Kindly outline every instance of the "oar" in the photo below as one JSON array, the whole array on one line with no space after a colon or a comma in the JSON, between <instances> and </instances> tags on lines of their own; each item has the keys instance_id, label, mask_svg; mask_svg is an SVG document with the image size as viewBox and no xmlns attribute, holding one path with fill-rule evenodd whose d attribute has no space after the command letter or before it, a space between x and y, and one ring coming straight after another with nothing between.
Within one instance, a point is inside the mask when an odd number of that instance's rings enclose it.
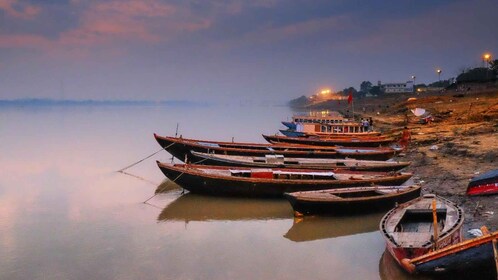
<instances>
[{"instance_id":1,"label":"oar","mask_svg":"<svg viewBox=\"0 0 498 280\"><path fill-rule=\"evenodd\" d=\"M437 206L436 201L437 200L433 199L432 204L433 221L434 239L434 247L435 251L437 249L438 231L437 226L438 228L437 215L436 208Z\"/></svg>"}]
</instances>

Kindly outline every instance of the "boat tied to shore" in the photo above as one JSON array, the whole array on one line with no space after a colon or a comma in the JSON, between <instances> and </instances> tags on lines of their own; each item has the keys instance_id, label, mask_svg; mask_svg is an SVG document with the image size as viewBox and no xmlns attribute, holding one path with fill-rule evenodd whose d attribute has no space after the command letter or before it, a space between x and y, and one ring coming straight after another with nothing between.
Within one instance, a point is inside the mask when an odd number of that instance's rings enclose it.
<instances>
[{"instance_id":1,"label":"boat tied to shore","mask_svg":"<svg viewBox=\"0 0 498 280\"><path fill-rule=\"evenodd\" d=\"M382 219L380 223L380 231L386 242L386 248L399 264L402 266L402 259L412 259L423 255L433 250L437 250L462 241L463 210L454 203L444 198L431 194L427 194L421 197L399 205L388 212Z\"/></svg>"},{"instance_id":2,"label":"boat tied to shore","mask_svg":"<svg viewBox=\"0 0 498 280\"><path fill-rule=\"evenodd\" d=\"M172 164L162 163L158 161L157 165L166 177L190 192L210 195L227 196L268 197L282 197L284 193L308 190L328 189L370 185L400 185L407 181L412 175L411 173L389 172L360 172L345 170L321 170L278 168L252 168L183 164Z\"/></svg>"},{"instance_id":3,"label":"boat tied to shore","mask_svg":"<svg viewBox=\"0 0 498 280\"><path fill-rule=\"evenodd\" d=\"M185 162L196 162L203 159L197 159L192 155L191 151L230 155L253 156L263 156L267 154L277 154L289 157L324 158L350 158L366 160L387 160L395 156L398 150L387 147L382 148L366 147L323 147L306 145L290 144L268 144L248 143L226 142L190 139L179 137L175 137L161 136L154 134L155 139L159 144L162 147L176 158Z\"/></svg>"},{"instance_id":4,"label":"boat tied to shore","mask_svg":"<svg viewBox=\"0 0 498 280\"><path fill-rule=\"evenodd\" d=\"M469 182L467 190L467 195L471 196L478 195L489 195L498 193L498 169L496 169L485 173L479 176L475 177Z\"/></svg>"},{"instance_id":5,"label":"boat tied to shore","mask_svg":"<svg viewBox=\"0 0 498 280\"><path fill-rule=\"evenodd\" d=\"M353 136L347 137L319 137L315 136L297 137L288 136L272 135L264 135L263 133L263 138L270 143L275 144L281 143L292 144L300 144L318 146L338 146L361 147L372 147L387 146L395 142L397 139L390 137L377 136L369 137L357 137Z\"/></svg>"},{"instance_id":6,"label":"boat tied to shore","mask_svg":"<svg viewBox=\"0 0 498 280\"><path fill-rule=\"evenodd\" d=\"M406 258L401 261L402 267L410 273L419 274L443 274L473 271L493 271L498 272L497 251L497 247L498 231L490 233L486 227L481 228L483 235L479 237L471 239L439 249L411 259Z\"/></svg>"},{"instance_id":7,"label":"boat tied to shore","mask_svg":"<svg viewBox=\"0 0 498 280\"><path fill-rule=\"evenodd\" d=\"M398 171L410 165L412 162L393 161L395 160L382 161L347 159L306 158L292 158L281 155L268 154L263 156L244 156L204 153L191 151L193 158L205 165L234 166L270 168L293 168L316 169L345 169L357 171Z\"/></svg>"},{"instance_id":8,"label":"boat tied to shore","mask_svg":"<svg viewBox=\"0 0 498 280\"><path fill-rule=\"evenodd\" d=\"M421 187L417 185L409 185L405 186L371 186L347 188L297 192L284 194L285 198L289 201L294 211L295 216L310 215L318 214L323 215L337 215L367 213L371 213L392 208L398 204L406 202L416 198L420 196Z\"/></svg>"}]
</instances>

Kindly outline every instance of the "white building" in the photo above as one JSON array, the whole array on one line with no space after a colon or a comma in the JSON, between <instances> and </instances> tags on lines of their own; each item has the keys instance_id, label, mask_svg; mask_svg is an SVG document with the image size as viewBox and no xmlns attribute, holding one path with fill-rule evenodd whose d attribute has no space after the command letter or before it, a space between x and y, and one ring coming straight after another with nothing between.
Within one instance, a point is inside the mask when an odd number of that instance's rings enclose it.
<instances>
[{"instance_id":1,"label":"white building","mask_svg":"<svg viewBox=\"0 0 498 280\"><path fill-rule=\"evenodd\" d=\"M404 83L393 83L381 84L381 90L386 93L406 93L413 92L413 81L408 81Z\"/></svg>"}]
</instances>

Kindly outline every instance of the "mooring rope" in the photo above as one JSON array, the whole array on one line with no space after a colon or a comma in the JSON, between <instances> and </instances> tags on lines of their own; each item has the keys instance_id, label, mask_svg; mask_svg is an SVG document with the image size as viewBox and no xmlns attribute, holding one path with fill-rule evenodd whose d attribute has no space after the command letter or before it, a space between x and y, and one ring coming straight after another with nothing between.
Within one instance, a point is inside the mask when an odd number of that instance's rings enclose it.
<instances>
[{"instance_id":1,"label":"mooring rope","mask_svg":"<svg viewBox=\"0 0 498 280\"><path fill-rule=\"evenodd\" d=\"M171 143L171 144L161 149L146 157L134 163L119 170L116 172L120 172L122 173L123 171L136 165L151 157L155 155L163 150L165 150L175 144L176 143Z\"/></svg>"},{"instance_id":2,"label":"mooring rope","mask_svg":"<svg viewBox=\"0 0 498 280\"><path fill-rule=\"evenodd\" d=\"M142 203L147 204L148 201L156 196L158 193L155 193L154 195L150 197ZM183 172L177 176L174 180L170 180L173 182L174 182L182 176L185 172Z\"/></svg>"},{"instance_id":3,"label":"mooring rope","mask_svg":"<svg viewBox=\"0 0 498 280\"><path fill-rule=\"evenodd\" d=\"M191 164L199 164L207 160L207 158L205 158L203 159L193 163Z\"/></svg>"},{"instance_id":4,"label":"mooring rope","mask_svg":"<svg viewBox=\"0 0 498 280\"><path fill-rule=\"evenodd\" d=\"M138 179L146 182L151 184L155 186L158 186L159 184L155 182L149 180L137 175L129 173L125 171L118 171L121 173Z\"/></svg>"}]
</instances>

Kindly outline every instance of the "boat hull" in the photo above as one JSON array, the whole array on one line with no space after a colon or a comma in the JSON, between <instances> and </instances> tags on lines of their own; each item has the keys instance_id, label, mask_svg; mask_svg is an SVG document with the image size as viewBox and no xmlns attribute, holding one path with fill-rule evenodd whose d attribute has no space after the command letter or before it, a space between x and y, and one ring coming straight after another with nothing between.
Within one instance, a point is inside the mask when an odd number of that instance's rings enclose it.
<instances>
[{"instance_id":1,"label":"boat hull","mask_svg":"<svg viewBox=\"0 0 498 280\"><path fill-rule=\"evenodd\" d=\"M351 137L345 138L333 137L329 138L311 137L298 137L302 135L290 135L284 134L287 136L269 135L262 135L269 143L277 143L300 144L318 146L338 146L361 147L372 147L387 146L394 142L394 140L389 138L375 139L368 139L364 137L366 139L356 139Z\"/></svg>"},{"instance_id":2,"label":"boat hull","mask_svg":"<svg viewBox=\"0 0 498 280\"><path fill-rule=\"evenodd\" d=\"M420 196L421 187L417 187L410 191L404 192L398 195L373 197L368 197L351 200L346 199L333 201L327 200L309 199L301 197L297 194L285 194L285 196L290 203L294 210L304 215L311 215L315 214L324 215L336 215L368 213L372 213L393 208L398 203L404 203Z\"/></svg>"},{"instance_id":3,"label":"boat hull","mask_svg":"<svg viewBox=\"0 0 498 280\"><path fill-rule=\"evenodd\" d=\"M461 271L473 270L477 270L481 269L486 270L495 268L494 256L492 243L489 242L475 247L470 248L445 257L436 259L415 265L414 273L425 274L434 274L453 273Z\"/></svg>"},{"instance_id":4,"label":"boat hull","mask_svg":"<svg viewBox=\"0 0 498 280\"><path fill-rule=\"evenodd\" d=\"M205 165L228 166L250 167L267 168L291 168L314 169L321 169L325 170L336 169L343 169L355 171L377 171L381 172L398 171L406 167L412 163L410 162L387 162L379 161L375 164L368 165L368 163L361 165L353 165L351 166L341 165L341 161L339 158L336 164L314 163L305 164L293 163L274 163L250 161L232 160L227 158L223 158L215 154L191 152L193 161ZM292 161L292 157L288 160Z\"/></svg>"},{"instance_id":5,"label":"boat hull","mask_svg":"<svg viewBox=\"0 0 498 280\"><path fill-rule=\"evenodd\" d=\"M498 170L493 170L482 175L474 178L469 182L467 190L467 195L473 196L476 195L489 195L498 193Z\"/></svg>"},{"instance_id":6,"label":"boat hull","mask_svg":"<svg viewBox=\"0 0 498 280\"><path fill-rule=\"evenodd\" d=\"M494 248L498 236L498 232L489 233L487 228L483 227L484 235L476 238L467 240L460 243L437 250L413 259L406 259L402 260L402 264L405 269L411 273L428 274L447 274L449 275L463 272L466 276L469 272L479 274L490 271L494 274L496 280L496 268Z\"/></svg>"},{"instance_id":7,"label":"boat hull","mask_svg":"<svg viewBox=\"0 0 498 280\"><path fill-rule=\"evenodd\" d=\"M386 248L398 263L401 266L406 269L402 264L402 259L411 259L419 257L427 253L433 249L435 243L430 239L434 232L431 228L433 214L430 206L431 202L435 200L439 204L444 205L443 212L449 211L446 215L450 218L444 222L445 228L438 233L438 238L435 249L439 249L462 242L463 237L462 233L463 217L463 211L455 204L443 198L434 196L425 196L415 200L402 204L386 213L380 223L380 231L386 241ZM405 215L409 211L406 209L412 209L413 213L417 215L423 214L430 218L430 221L420 220L414 220L415 224L429 225L429 228L424 228L416 230L403 229L401 224L403 220L408 219ZM410 208L417 203L422 203L423 208ZM400 227L401 231L392 230L396 228ZM421 215L416 219L421 219Z\"/></svg>"},{"instance_id":8,"label":"boat hull","mask_svg":"<svg viewBox=\"0 0 498 280\"><path fill-rule=\"evenodd\" d=\"M401 174L393 176L366 180L304 180L282 179L251 178L227 176L220 176L212 175L200 172L194 168L189 168L187 164L182 167L157 162L158 166L165 176L190 192L209 195L224 196L265 197L282 197L284 193L308 190L315 190L361 186L372 184L383 185L400 185L408 180L412 174Z\"/></svg>"},{"instance_id":9,"label":"boat hull","mask_svg":"<svg viewBox=\"0 0 498 280\"><path fill-rule=\"evenodd\" d=\"M298 147L294 146L277 146L258 144L254 144L246 147L241 144L233 143L226 144L226 147L219 144L221 142L189 140L171 137L164 137L154 134L155 139L162 147L175 157L185 162L196 162L203 159L196 158L192 155L191 151L206 153L211 153L231 155L254 156L263 156L267 154L277 154L289 157L316 158L348 158L370 160L387 160L391 158L396 154L396 150L392 149L365 148L365 149L344 148L332 149L302 145Z\"/></svg>"}]
</instances>

